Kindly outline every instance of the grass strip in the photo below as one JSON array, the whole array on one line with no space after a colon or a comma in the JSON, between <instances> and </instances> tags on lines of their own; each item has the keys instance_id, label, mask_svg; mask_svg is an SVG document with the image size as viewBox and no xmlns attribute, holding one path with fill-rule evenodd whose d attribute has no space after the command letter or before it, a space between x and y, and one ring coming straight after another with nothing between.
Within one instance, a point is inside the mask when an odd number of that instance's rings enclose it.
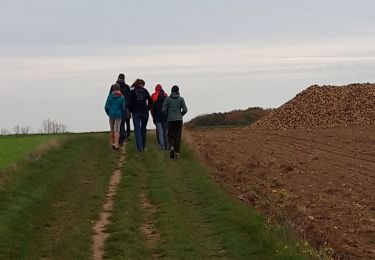
<instances>
[{"instance_id":1,"label":"grass strip","mask_svg":"<svg viewBox=\"0 0 375 260\"><path fill-rule=\"evenodd\" d=\"M13 163L16 163L24 158L29 154L42 143L50 139L55 138L59 138L55 135L24 135L20 136L16 135L10 136L0 136L0 171L3 171Z\"/></svg>"},{"instance_id":2,"label":"grass strip","mask_svg":"<svg viewBox=\"0 0 375 260\"><path fill-rule=\"evenodd\" d=\"M158 206L158 210L155 217L155 221L161 234L161 242L156 253L170 259L196 259L225 258L224 249L215 235L215 231L210 228L208 224L208 220L202 215L201 206L193 198L194 189L191 189L184 184L186 176L182 176L178 165L181 161L171 161L166 153L161 151L153 146L149 150L145 155L145 163L147 167L149 176L148 180L149 194L152 203ZM194 161L189 162L194 164Z\"/></svg>"},{"instance_id":3,"label":"grass strip","mask_svg":"<svg viewBox=\"0 0 375 260\"><path fill-rule=\"evenodd\" d=\"M7 179L0 189L0 250L0 259L38 259L42 258L57 259L91 259L91 249L92 225L97 218L106 192L109 179L115 166L116 157L108 147L108 139L106 134L91 134L89 135L72 135L59 149L51 151L39 159L22 166L19 170Z\"/></svg>"}]
</instances>

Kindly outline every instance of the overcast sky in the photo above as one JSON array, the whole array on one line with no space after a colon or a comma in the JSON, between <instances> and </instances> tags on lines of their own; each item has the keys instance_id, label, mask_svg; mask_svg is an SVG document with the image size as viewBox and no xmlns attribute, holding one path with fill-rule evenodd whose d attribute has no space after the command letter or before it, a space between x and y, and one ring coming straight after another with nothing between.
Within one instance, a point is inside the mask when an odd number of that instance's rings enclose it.
<instances>
[{"instance_id":1,"label":"overcast sky","mask_svg":"<svg viewBox=\"0 0 375 260\"><path fill-rule=\"evenodd\" d=\"M114 83L119 72L126 73L126 82L131 83L137 78L143 78L149 91L153 91L155 85L160 82L168 92L173 84L178 84L189 108L187 120L199 114L245 108L252 106L277 107L295 96L298 92L314 84L346 84L356 82L375 82L375 1L365 0L282 0L199 0L182 1L170 0L147 1L91 0L0 0L0 127L12 130L15 125L28 126L37 132L44 119L50 118L66 124L71 131L87 131L108 130L107 120L103 107L110 85Z\"/></svg>"}]
</instances>

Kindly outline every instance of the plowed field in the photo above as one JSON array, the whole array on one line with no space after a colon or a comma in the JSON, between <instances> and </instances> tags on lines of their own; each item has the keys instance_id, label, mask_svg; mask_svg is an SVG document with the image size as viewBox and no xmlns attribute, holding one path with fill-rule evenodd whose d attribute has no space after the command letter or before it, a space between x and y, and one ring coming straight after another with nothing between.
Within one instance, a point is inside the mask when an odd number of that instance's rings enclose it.
<instances>
[{"instance_id":1,"label":"plowed field","mask_svg":"<svg viewBox=\"0 0 375 260\"><path fill-rule=\"evenodd\" d=\"M214 178L233 195L255 207L273 220L289 223L301 236L311 242L316 248L333 249L337 258L344 259L375 259L375 126L367 127L352 127L311 130L271 130L267 131L244 128L240 129L197 129L189 131L194 144L204 158L216 169Z\"/></svg>"}]
</instances>

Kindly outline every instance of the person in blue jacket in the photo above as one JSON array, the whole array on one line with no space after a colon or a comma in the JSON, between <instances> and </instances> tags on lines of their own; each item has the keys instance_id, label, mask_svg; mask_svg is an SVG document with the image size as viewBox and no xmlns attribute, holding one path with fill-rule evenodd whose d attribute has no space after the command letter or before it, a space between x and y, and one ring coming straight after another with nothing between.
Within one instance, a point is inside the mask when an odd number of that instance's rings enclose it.
<instances>
[{"instance_id":1,"label":"person in blue jacket","mask_svg":"<svg viewBox=\"0 0 375 260\"><path fill-rule=\"evenodd\" d=\"M125 76L123 73L119 73L116 83L120 85L120 90L123 95L125 99L126 109L126 113L124 113L120 126L120 131L119 144L122 146L124 144L125 140L130 138L130 130L131 132L130 125L130 114L129 107L130 89L129 85L125 83ZM113 90L111 86L110 92L110 94ZM125 123L126 125L126 131L125 128Z\"/></svg>"},{"instance_id":2,"label":"person in blue jacket","mask_svg":"<svg viewBox=\"0 0 375 260\"><path fill-rule=\"evenodd\" d=\"M105 105L105 111L109 118L110 127L111 131L111 138L112 148L119 151L119 138L120 128L121 122L126 112L126 107L124 95L120 92L120 85L116 83L111 87L112 91L108 96Z\"/></svg>"}]
</instances>

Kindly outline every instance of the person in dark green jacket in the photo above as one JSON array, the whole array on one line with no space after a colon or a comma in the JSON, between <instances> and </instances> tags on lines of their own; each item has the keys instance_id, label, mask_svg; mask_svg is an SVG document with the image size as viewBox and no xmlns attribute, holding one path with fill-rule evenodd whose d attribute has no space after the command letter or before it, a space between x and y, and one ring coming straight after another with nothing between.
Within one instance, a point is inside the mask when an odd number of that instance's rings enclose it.
<instances>
[{"instance_id":1,"label":"person in dark green jacket","mask_svg":"<svg viewBox=\"0 0 375 260\"><path fill-rule=\"evenodd\" d=\"M182 129L183 121L183 117L187 112L188 110L185 103L184 98L181 97L179 91L179 87L175 85L172 87L170 96L166 98L163 104L162 111L167 114L168 128L168 141L170 153L170 159L177 159L180 154L180 148Z\"/></svg>"}]
</instances>

